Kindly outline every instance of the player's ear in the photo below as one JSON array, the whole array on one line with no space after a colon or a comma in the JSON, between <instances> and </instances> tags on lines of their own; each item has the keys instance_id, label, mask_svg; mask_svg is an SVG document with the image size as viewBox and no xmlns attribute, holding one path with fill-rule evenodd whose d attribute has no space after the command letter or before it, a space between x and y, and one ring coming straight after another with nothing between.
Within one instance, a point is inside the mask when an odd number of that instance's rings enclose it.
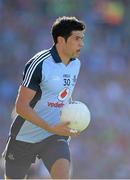
<instances>
[{"instance_id":1,"label":"player's ear","mask_svg":"<svg viewBox=\"0 0 130 180\"><path fill-rule=\"evenodd\" d=\"M65 41L64 37L60 36L57 37L57 42L61 44L65 43Z\"/></svg>"}]
</instances>

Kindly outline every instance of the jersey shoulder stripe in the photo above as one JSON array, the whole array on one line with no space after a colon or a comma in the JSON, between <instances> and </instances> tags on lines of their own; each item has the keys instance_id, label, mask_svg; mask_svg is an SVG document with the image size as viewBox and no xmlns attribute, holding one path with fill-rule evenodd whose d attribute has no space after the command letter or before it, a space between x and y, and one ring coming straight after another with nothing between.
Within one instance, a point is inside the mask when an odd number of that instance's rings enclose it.
<instances>
[{"instance_id":1,"label":"jersey shoulder stripe","mask_svg":"<svg viewBox=\"0 0 130 180\"><path fill-rule=\"evenodd\" d=\"M30 63L27 69L26 70L23 81L22 85L26 86L27 88L28 86L28 85L35 70L38 64L47 58L51 55L50 52L51 51L47 51L41 54L40 52L40 55L33 56L35 57L29 60L31 61L29 61Z\"/></svg>"}]
</instances>

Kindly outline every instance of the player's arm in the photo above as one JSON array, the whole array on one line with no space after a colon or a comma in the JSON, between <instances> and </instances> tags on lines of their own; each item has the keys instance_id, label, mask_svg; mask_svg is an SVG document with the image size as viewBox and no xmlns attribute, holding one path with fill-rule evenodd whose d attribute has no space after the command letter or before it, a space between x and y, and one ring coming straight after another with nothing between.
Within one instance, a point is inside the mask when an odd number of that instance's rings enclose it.
<instances>
[{"instance_id":1,"label":"player's arm","mask_svg":"<svg viewBox=\"0 0 130 180\"><path fill-rule=\"evenodd\" d=\"M77 133L72 133L68 127L68 123L61 123L54 126L50 126L45 120L38 116L38 114L31 108L30 103L34 96L35 96L36 93L37 92L29 88L22 86L21 86L19 90L19 91L16 102L16 111L20 116L34 124L52 133L60 135L69 136L74 136L79 134Z\"/></svg>"},{"instance_id":2,"label":"player's arm","mask_svg":"<svg viewBox=\"0 0 130 180\"><path fill-rule=\"evenodd\" d=\"M30 103L34 96L35 96L36 93L37 92L29 88L22 86L20 86L19 92L17 97L16 104L16 112L25 119L38 126L44 129L48 129L48 124L39 117L38 116L36 112L31 108Z\"/></svg>"}]
</instances>

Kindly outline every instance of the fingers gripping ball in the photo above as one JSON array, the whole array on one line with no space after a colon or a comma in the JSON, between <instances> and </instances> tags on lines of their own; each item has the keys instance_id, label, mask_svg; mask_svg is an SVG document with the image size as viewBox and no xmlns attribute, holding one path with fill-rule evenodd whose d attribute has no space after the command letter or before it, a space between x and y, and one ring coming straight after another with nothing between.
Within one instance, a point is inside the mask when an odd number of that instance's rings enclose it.
<instances>
[{"instance_id":1,"label":"fingers gripping ball","mask_svg":"<svg viewBox=\"0 0 130 180\"><path fill-rule=\"evenodd\" d=\"M60 118L61 122L70 122L70 123L69 127L73 130L76 130L80 132L86 129L88 126L90 122L90 118L91 118L90 112L87 106L83 103L79 101L75 101L69 104L64 105L64 106L61 111L61 115Z\"/></svg>"}]
</instances>

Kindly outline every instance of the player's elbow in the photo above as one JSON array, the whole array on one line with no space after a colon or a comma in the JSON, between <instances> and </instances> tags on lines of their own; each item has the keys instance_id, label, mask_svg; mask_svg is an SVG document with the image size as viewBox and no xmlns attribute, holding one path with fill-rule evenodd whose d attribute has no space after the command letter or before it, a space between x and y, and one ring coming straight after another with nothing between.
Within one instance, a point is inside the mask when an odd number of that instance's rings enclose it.
<instances>
[{"instance_id":1,"label":"player's elbow","mask_svg":"<svg viewBox=\"0 0 130 180\"><path fill-rule=\"evenodd\" d=\"M16 113L22 116L24 115L27 109L27 105L26 104L19 101L17 101L16 104Z\"/></svg>"},{"instance_id":2,"label":"player's elbow","mask_svg":"<svg viewBox=\"0 0 130 180\"><path fill-rule=\"evenodd\" d=\"M20 115L21 115L22 110L21 105L20 107L17 103L16 105L16 113Z\"/></svg>"},{"instance_id":3,"label":"player's elbow","mask_svg":"<svg viewBox=\"0 0 130 180\"><path fill-rule=\"evenodd\" d=\"M16 102L16 113L20 115L22 114L23 110L22 105L18 102Z\"/></svg>"}]
</instances>

